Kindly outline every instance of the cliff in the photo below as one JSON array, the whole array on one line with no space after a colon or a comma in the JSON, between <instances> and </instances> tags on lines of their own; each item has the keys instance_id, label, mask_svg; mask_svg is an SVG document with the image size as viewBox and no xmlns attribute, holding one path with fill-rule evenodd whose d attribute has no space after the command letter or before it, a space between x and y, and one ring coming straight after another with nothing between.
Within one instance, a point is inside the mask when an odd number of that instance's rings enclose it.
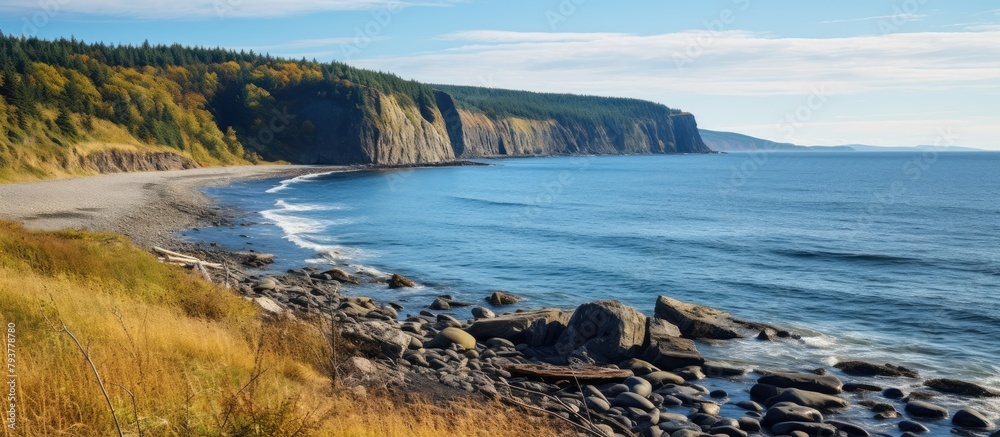
<instances>
[{"instance_id":1,"label":"cliff","mask_svg":"<svg viewBox=\"0 0 1000 437\"><path fill-rule=\"evenodd\" d=\"M295 61L233 51L176 46L113 46L70 40L49 41L0 35L0 59L14 60L0 67L0 181L25 180L97 173L184 168L275 161L308 164L353 164L402 165L445 162L468 158L541 155L710 153L700 136L693 116L657 103L633 99L528 92L487 88L422 84L385 73L357 69L344 64Z\"/></svg>"}]
</instances>

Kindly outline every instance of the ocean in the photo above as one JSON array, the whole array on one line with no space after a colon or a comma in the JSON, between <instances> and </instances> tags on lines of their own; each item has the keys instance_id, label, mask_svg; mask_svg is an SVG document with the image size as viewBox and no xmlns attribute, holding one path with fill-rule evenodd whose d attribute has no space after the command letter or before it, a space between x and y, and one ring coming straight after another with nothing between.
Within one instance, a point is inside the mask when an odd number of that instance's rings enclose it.
<instances>
[{"instance_id":1,"label":"ocean","mask_svg":"<svg viewBox=\"0 0 1000 437\"><path fill-rule=\"evenodd\" d=\"M757 367L811 369L850 359L905 365L927 377L940 376L964 379L1000 388L1000 153L827 153L802 153L534 158L483 161L491 166L448 167L336 173L285 180L250 181L205 190L210 197L248 213L238 226L185 231L187 239L214 241L229 249L252 249L278 255L273 272L310 264L378 274L401 273L421 286L399 292L371 284L352 292L402 304L414 315L442 293L475 304L497 289L527 298L519 307L572 307L591 300L617 299L651 315L658 294L720 308L742 318L778 325L803 334L803 341L773 343L743 340L700 346L702 353ZM996 403L981 407L1000 413Z\"/></svg>"}]
</instances>

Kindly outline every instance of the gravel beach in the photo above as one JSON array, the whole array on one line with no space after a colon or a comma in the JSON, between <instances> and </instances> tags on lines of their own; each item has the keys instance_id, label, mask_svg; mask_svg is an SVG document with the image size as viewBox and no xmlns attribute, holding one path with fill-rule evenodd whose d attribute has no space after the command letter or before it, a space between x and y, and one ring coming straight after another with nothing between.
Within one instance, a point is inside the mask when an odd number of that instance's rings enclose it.
<instances>
[{"instance_id":1,"label":"gravel beach","mask_svg":"<svg viewBox=\"0 0 1000 437\"><path fill-rule=\"evenodd\" d=\"M0 218L20 222L30 229L44 230L73 229L118 233L128 236L138 246L148 248L170 239L173 232L203 223L209 223L223 219L223 212L196 189L202 187L226 184L241 180L297 176L314 173L350 170L354 167L334 166L322 166L279 165L275 166L252 166L218 167L171 171L113 174L27 183L0 185Z\"/></svg>"}]
</instances>

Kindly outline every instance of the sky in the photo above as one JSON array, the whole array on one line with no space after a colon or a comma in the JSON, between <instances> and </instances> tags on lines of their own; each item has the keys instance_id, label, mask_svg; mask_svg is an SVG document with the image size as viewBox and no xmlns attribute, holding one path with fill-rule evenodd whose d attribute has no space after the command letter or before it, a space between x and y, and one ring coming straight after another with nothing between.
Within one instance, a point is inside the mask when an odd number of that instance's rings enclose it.
<instances>
[{"instance_id":1,"label":"sky","mask_svg":"<svg viewBox=\"0 0 1000 437\"><path fill-rule=\"evenodd\" d=\"M0 31L49 39L72 36L88 42L140 44L144 41L252 50L280 56L342 62L425 82L640 98L693 112L702 128L737 132L772 140L807 145L867 144L880 145L956 145L1000 150L1000 2L993 0L846 0L830 2L779 0L630 0L154 0L123 2L116 0L4 0L0 6Z\"/></svg>"}]
</instances>

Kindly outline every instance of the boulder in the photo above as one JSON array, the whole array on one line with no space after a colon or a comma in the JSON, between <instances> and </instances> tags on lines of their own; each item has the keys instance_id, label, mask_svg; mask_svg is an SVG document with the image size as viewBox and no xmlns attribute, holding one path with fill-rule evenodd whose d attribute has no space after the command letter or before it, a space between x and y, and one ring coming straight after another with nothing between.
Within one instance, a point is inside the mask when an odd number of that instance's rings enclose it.
<instances>
[{"instance_id":1,"label":"boulder","mask_svg":"<svg viewBox=\"0 0 1000 437\"><path fill-rule=\"evenodd\" d=\"M618 364L619 367L623 369L630 369L638 376L646 375L647 374L660 371L660 369L650 363L640 359L632 358Z\"/></svg>"},{"instance_id":2,"label":"boulder","mask_svg":"<svg viewBox=\"0 0 1000 437\"><path fill-rule=\"evenodd\" d=\"M682 385L686 382L683 378L670 372L662 371L658 371L639 376L649 382L653 388L658 388L668 384Z\"/></svg>"},{"instance_id":3,"label":"boulder","mask_svg":"<svg viewBox=\"0 0 1000 437\"><path fill-rule=\"evenodd\" d=\"M773 373L764 376L758 379L758 383L772 385L781 388L793 388L827 394L838 394L842 392L843 384L839 379L831 375L820 375L805 373Z\"/></svg>"},{"instance_id":4,"label":"boulder","mask_svg":"<svg viewBox=\"0 0 1000 437\"><path fill-rule=\"evenodd\" d=\"M725 363L709 361L705 361L701 366L703 371L707 376L712 377L726 378L727 377L736 377L741 376L747 373L747 369L730 365Z\"/></svg>"},{"instance_id":5,"label":"boulder","mask_svg":"<svg viewBox=\"0 0 1000 437\"><path fill-rule=\"evenodd\" d=\"M613 405L627 408L629 407L638 408L648 412L657 408L646 398L635 393L629 392L624 392L617 395L612 402Z\"/></svg>"},{"instance_id":6,"label":"boulder","mask_svg":"<svg viewBox=\"0 0 1000 437\"><path fill-rule=\"evenodd\" d=\"M909 414L914 417L927 419L938 420L947 418L949 414L947 409L936 405L921 401L912 401L906 404L905 411Z\"/></svg>"},{"instance_id":7,"label":"boulder","mask_svg":"<svg viewBox=\"0 0 1000 437\"><path fill-rule=\"evenodd\" d=\"M333 269L323 273L342 283L352 283L350 284L360 285L360 280L350 275L344 271L340 269Z\"/></svg>"},{"instance_id":8,"label":"boulder","mask_svg":"<svg viewBox=\"0 0 1000 437\"><path fill-rule=\"evenodd\" d=\"M770 430L776 435L792 435L796 432L801 432L812 437L830 437L837 436L839 431L835 426L829 424L808 422L785 422L774 425Z\"/></svg>"},{"instance_id":9,"label":"boulder","mask_svg":"<svg viewBox=\"0 0 1000 437\"><path fill-rule=\"evenodd\" d=\"M475 307L471 309L471 313L475 319L489 319L497 317L492 311L486 308L482 307Z\"/></svg>"},{"instance_id":10,"label":"boulder","mask_svg":"<svg viewBox=\"0 0 1000 437\"><path fill-rule=\"evenodd\" d=\"M985 387L972 383L958 380L948 379L932 379L926 381L924 385L941 392L966 396L983 398L984 397L1000 397L1000 393L995 392Z\"/></svg>"},{"instance_id":11,"label":"boulder","mask_svg":"<svg viewBox=\"0 0 1000 437\"><path fill-rule=\"evenodd\" d=\"M446 349L453 344L459 345L468 350L474 350L476 346L476 339L468 333L458 328L452 327L444 329L434 337L431 341L426 343L425 347L432 348Z\"/></svg>"},{"instance_id":12,"label":"boulder","mask_svg":"<svg viewBox=\"0 0 1000 437\"><path fill-rule=\"evenodd\" d=\"M398 274L393 274L389 282L389 288L393 289L404 288L412 288L416 286L414 282L405 277Z\"/></svg>"},{"instance_id":13,"label":"boulder","mask_svg":"<svg viewBox=\"0 0 1000 437\"><path fill-rule=\"evenodd\" d=\"M906 420L902 420L898 425L898 427L901 431L915 433L926 433L930 431L926 426L917 422Z\"/></svg>"},{"instance_id":14,"label":"boulder","mask_svg":"<svg viewBox=\"0 0 1000 437\"><path fill-rule=\"evenodd\" d=\"M783 389L781 393L768 399L764 404L769 407L782 402L788 402L826 412L847 408L849 405L847 401L841 398L835 396L792 388Z\"/></svg>"},{"instance_id":15,"label":"boulder","mask_svg":"<svg viewBox=\"0 0 1000 437\"><path fill-rule=\"evenodd\" d=\"M645 379L633 376L626 379L623 383L629 387L629 391L648 398L651 395L653 387L650 382Z\"/></svg>"},{"instance_id":16,"label":"boulder","mask_svg":"<svg viewBox=\"0 0 1000 437\"><path fill-rule=\"evenodd\" d=\"M776 424L786 422L823 422L824 418L821 412L815 409L790 403L776 404L769 408L761 421L762 426L768 428Z\"/></svg>"},{"instance_id":17,"label":"boulder","mask_svg":"<svg viewBox=\"0 0 1000 437\"><path fill-rule=\"evenodd\" d=\"M758 433L762 430L762 426L760 422L756 419L748 416L744 416L737 419L738 424L740 429L749 433Z\"/></svg>"},{"instance_id":18,"label":"boulder","mask_svg":"<svg viewBox=\"0 0 1000 437\"><path fill-rule=\"evenodd\" d=\"M523 299L503 292L496 291L486 298L486 301L495 306L502 306L511 305L519 302Z\"/></svg>"},{"instance_id":19,"label":"boulder","mask_svg":"<svg viewBox=\"0 0 1000 437\"><path fill-rule=\"evenodd\" d=\"M501 315L494 318L476 320L466 331L478 339L483 341L495 338L505 339L515 344L527 344L534 347L543 346L550 346L555 343L564 330L572 315L570 312L554 309L541 309L543 310L524 311Z\"/></svg>"},{"instance_id":20,"label":"boulder","mask_svg":"<svg viewBox=\"0 0 1000 437\"><path fill-rule=\"evenodd\" d=\"M401 358L410 345L411 337L394 325L383 321L365 321L358 323L348 324L343 327L341 335L347 340L355 344L364 353L368 355L383 355L390 358Z\"/></svg>"},{"instance_id":21,"label":"boulder","mask_svg":"<svg viewBox=\"0 0 1000 437\"><path fill-rule=\"evenodd\" d=\"M891 364L879 365L861 361L844 361L836 364L835 367L850 375L863 376L875 376L916 378L920 376L916 371L900 366L895 366Z\"/></svg>"},{"instance_id":22,"label":"boulder","mask_svg":"<svg viewBox=\"0 0 1000 437\"><path fill-rule=\"evenodd\" d=\"M661 295L656 302L655 311L655 316L677 326L682 334L687 338L724 340L744 337L741 332L746 328L746 324L735 319L729 314L720 310L704 306L686 303Z\"/></svg>"},{"instance_id":23,"label":"boulder","mask_svg":"<svg viewBox=\"0 0 1000 437\"><path fill-rule=\"evenodd\" d=\"M952 421L953 424L960 427L980 429L984 429L993 428L994 424L980 412L967 408L960 410L954 414Z\"/></svg>"},{"instance_id":24,"label":"boulder","mask_svg":"<svg viewBox=\"0 0 1000 437\"><path fill-rule=\"evenodd\" d=\"M442 311L451 309L451 305L448 300L441 297L437 297L428 307L429 309Z\"/></svg>"},{"instance_id":25,"label":"boulder","mask_svg":"<svg viewBox=\"0 0 1000 437\"><path fill-rule=\"evenodd\" d=\"M638 357L646 338L646 316L634 309L620 302L611 300L603 300L581 305L574 312L569 322L556 343L556 348L562 358L569 358L575 356L587 357L607 363L617 363L626 359ZM658 366L654 361L646 360Z\"/></svg>"},{"instance_id":26,"label":"boulder","mask_svg":"<svg viewBox=\"0 0 1000 437\"><path fill-rule=\"evenodd\" d=\"M708 432L714 436L741 437L748 437L748 433L734 426L718 426L716 427L712 427Z\"/></svg>"},{"instance_id":27,"label":"boulder","mask_svg":"<svg viewBox=\"0 0 1000 437\"><path fill-rule=\"evenodd\" d=\"M850 437L870 437L871 435L868 431L856 425L849 423L831 420L826 422L827 424L832 425L838 429L843 436Z\"/></svg>"},{"instance_id":28,"label":"boulder","mask_svg":"<svg viewBox=\"0 0 1000 437\"><path fill-rule=\"evenodd\" d=\"M640 355L641 359L661 369L670 370L695 365L701 365L704 361L692 340L679 337L680 331L676 326L664 320L655 318L647 318L646 337L642 354Z\"/></svg>"},{"instance_id":29,"label":"boulder","mask_svg":"<svg viewBox=\"0 0 1000 437\"><path fill-rule=\"evenodd\" d=\"M253 287L252 286L253 291L258 292L274 290L279 287L279 283L275 279L271 278L265 278L255 283Z\"/></svg>"}]
</instances>

